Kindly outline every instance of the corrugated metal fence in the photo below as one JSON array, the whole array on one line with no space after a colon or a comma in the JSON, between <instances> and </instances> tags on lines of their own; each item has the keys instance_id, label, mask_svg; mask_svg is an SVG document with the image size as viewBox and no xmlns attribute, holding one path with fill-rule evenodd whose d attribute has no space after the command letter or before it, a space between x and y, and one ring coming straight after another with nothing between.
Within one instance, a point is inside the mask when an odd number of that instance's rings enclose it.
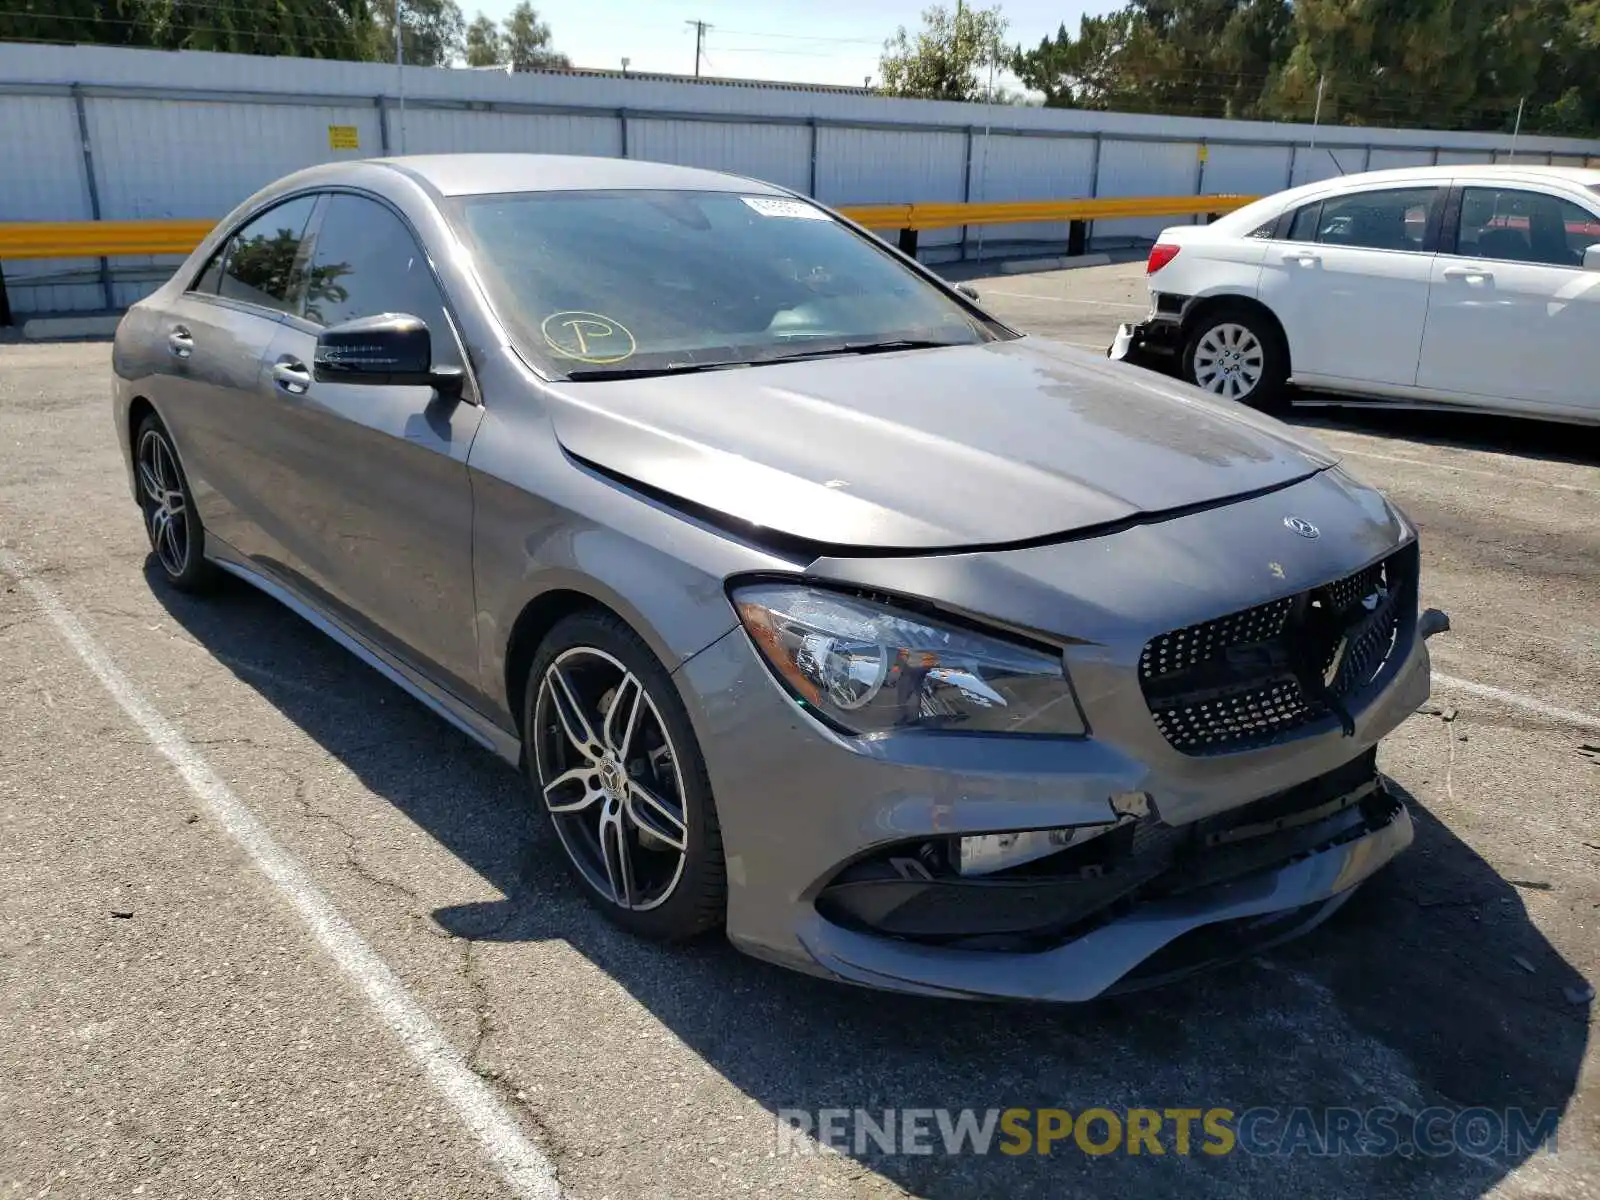
<instances>
[{"instance_id":1,"label":"corrugated metal fence","mask_svg":"<svg viewBox=\"0 0 1600 1200\"><path fill-rule=\"evenodd\" d=\"M397 68L388 65L118 49L0 44L0 220L218 218L252 191L289 171L318 162L387 153L510 150L626 156L729 170L770 180L835 204L1062 199L1071 197L1258 193L1351 171L1436 162L1504 162L1511 150L1506 135L1333 128L899 100L865 95L643 79L407 68L401 109ZM149 291L172 268L172 259L2 263L16 312L81 311L126 305ZM1528 137L1517 145L1517 161L1600 164L1600 142ZM974 229L925 234L922 255L931 261L972 255L980 235ZM1101 221L1094 232L1101 244L1151 237L1167 220ZM1066 226L1042 223L987 232L987 241L1065 242Z\"/></svg>"}]
</instances>

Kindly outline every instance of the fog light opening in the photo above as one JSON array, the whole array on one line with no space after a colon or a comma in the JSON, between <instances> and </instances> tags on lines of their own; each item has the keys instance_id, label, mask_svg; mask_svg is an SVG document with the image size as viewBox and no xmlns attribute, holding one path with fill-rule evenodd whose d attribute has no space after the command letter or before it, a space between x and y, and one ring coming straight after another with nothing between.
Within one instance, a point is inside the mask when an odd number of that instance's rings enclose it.
<instances>
[{"instance_id":1,"label":"fog light opening","mask_svg":"<svg viewBox=\"0 0 1600 1200\"><path fill-rule=\"evenodd\" d=\"M1116 828L1122 822L1110 822L1100 824L960 837L956 841L956 869L962 877L985 876L1044 858L1088 841Z\"/></svg>"}]
</instances>

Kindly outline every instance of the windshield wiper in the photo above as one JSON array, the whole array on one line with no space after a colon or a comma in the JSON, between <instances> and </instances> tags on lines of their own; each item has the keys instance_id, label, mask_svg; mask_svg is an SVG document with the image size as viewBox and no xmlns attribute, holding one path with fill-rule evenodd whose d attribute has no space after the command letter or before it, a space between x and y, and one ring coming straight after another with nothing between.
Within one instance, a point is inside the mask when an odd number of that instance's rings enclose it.
<instances>
[{"instance_id":1,"label":"windshield wiper","mask_svg":"<svg viewBox=\"0 0 1600 1200\"><path fill-rule=\"evenodd\" d=\"M910 338L880 341L835 344L828 347L748 360L721 361L706 363L672 363L662 366L628 366L581 368L567 372L567 379L574 381L602 381L646 378L769 365L846 355L863 355L905 350L938 348L972 344L939 340Z\"/></svg>"},{"instance_id":2,"label":"windshield wiper","mask_svg":"<svg viewBox=\"0 0 1600 1200\"><path fill-rule=\"evenodd\" d=\"M870 342L847 342L820 349L780 355L760 360L764 363L781 363L849 354L862 355L907 350L941 348L973 344L973 343L926 339L907 338Z\"/></svg>"},{"instance_id":3,"label":"windshield wiper","mask_svg":"<svg viewBox=\"0 0 1600 1200\"><path fill-rule=\"evenodd\" d=\"M746 367L753 365L747 361L725 361L706 363L674 363L663 366L610 367L580 368L568 372L566 378L572 381L602 381L645 378L705 372Z\"/></svg>"}]
</instances>

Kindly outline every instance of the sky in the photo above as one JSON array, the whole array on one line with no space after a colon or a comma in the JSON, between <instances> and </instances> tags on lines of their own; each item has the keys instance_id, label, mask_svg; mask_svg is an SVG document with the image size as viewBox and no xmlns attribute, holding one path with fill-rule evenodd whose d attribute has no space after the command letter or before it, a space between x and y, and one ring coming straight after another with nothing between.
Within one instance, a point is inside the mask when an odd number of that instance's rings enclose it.
<instances>
[{"instance_id":1,"label":"sky","mask_svg":"<svg viewBox=\"0 0 1600 1200\"><path fill-rule=\"evenodd\" d=\"M551 26L553 47L569 55L576 66L619 70L623 56L630 60L629 70L690 74L694 71L695 32L689 22L699 18L711 27L706 34L702 72L710 75L861 86L869 75L876 83L882 44L901 24L914 31L929 0L533 0L541 18ZM1121 6L1119 0L1010 0L1001 4L1010 24L1007 41L1032 47L1064 22L1075 31L1081 14L1105 12ZM499 21L517 0L459 0L469 21L480 11Z\"/></svg>"}]
</instances>

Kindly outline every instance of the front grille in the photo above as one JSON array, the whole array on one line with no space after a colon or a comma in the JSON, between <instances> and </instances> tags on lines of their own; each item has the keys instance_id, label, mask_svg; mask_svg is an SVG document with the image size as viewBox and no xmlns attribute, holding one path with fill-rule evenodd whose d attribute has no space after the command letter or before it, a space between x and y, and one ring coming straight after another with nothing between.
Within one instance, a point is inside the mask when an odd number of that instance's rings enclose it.
<instances>
[{"instance_id":1,"label":"front grille","mask_svg":"<svg viewBox=\"0 0 1600 1200\"><path fill-rule=\"evenodd\" d=\"M1308 591L1156 636L1143 648L1139 665L1140 685L1156 725L1171 746L1185 754L1199 756L1246 750L1275 742L1299 729L1331 719L1348 722L1348 707L1379 677L1416 607L1416 548L1413 544L1366 568Z\"/></svg>"}]
</instances>

